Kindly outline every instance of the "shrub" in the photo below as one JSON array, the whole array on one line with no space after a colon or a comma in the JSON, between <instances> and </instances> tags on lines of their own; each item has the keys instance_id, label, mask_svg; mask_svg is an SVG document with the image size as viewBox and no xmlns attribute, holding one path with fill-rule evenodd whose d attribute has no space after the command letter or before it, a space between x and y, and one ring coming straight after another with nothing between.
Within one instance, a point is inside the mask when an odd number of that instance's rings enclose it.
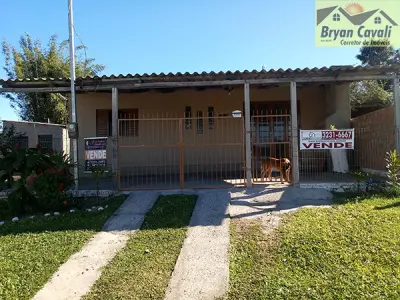
<instances>
[{"instance_id":1,"label":"shrub","mask_svg":"<svg viewBox=\"0 0 400 300\"><path fill-rule=\"evenodd\" d=\"M386 157L385 158L386 162L387 174L387 192L392 196L399 196L400 194L400 186L399 182L400 170L400 159L397 155L396 150L392 151L390 151L386 153Z\"/></svg>"},{"instance_id":2,"label":"shrub","mask_svg":"<svg viewBox=\"0 0 400 300\"><path fill-rule=\"evenodd\" d=\"M48 168L44 172L37 174L33 173L27 180L27 185L30 192L36 199L39 210L44 211L59 209L63 204L66 205L67 198L66 197L65 192L72 184L72 179L71 175L68 170L62 169L54 169Z\"/></svg>"},{"instance_id":3,"label":"shrub","mask_svg":"<svg viewBox=\"0 0 400 300\"><path fill-rule=\"evenodd\" d=\"M15 175L19 175L20 179L12 182L13 189L8 198L8 209L14 214L18 214L29 213L36 210L43 211L57 208L64 203L65 192L73 183L70 171L71 164L68 155L62 153L43 151L39 146L35 149L30 148L23 149L17 148L12 152L6 153L6 156L0 158L0 170L2 170L1 176L4 178L11 178Z\"/></svg>"}]
</instances>

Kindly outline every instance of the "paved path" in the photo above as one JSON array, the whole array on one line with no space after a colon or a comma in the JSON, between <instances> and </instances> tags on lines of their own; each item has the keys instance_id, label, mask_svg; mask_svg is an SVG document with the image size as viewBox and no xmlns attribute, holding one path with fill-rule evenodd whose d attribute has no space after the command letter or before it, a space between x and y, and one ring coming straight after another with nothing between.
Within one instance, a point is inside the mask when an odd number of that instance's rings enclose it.
<instances>
[{"instance_id":1,"label":"paved path","mask_svg":"<svg viewBox=\"0 0 400 300\"><path fill-rule=\"evenodd\" d=\"M230 198L230 194L228 190L224 191L217 191L201 191L197 193L199 196L192 216L187 234L166 292L165 300L179 300L183 299L188 300L194 299L198 300L209 299L213 299L224 295L228 287L229 273L229 262L228 258L229 242L229 220L228 209Z\"/></svg>"},{"instance_id":2,"label":"paved path","mask_svg":"<svg viewBox=\"0 0 400 300\"><path fill-rule=\"evenodd\" d=\"M35 295L34 300L55 300L68 299L70 300L79 299L89 291L95 282L101 275L101 268L105 266L115 255L120 250L125 246L130 234L134 233L140 229L146 213L150 210L159 195L154 192L137 192L131 194L121 206L106 223L102 232L97 233L79 252L72 255L68 261L62 265L45 286Z\"/></svg>"}]
</instances>

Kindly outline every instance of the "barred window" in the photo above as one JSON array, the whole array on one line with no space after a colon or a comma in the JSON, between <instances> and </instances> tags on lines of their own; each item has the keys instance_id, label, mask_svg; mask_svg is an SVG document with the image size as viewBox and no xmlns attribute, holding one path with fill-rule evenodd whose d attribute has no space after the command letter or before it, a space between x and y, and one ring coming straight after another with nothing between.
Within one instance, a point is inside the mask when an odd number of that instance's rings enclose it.
<instances>
[{"instance_id":1,"label":"barred window","mask_svg":"<svg viewBox=\"0 0 400 300\"><path fill-rule=\"evenodd\" d=\"M191 108L190 106L186 106L185 109L185 128L187 129L191 129L192 123L191 117L192 111L191 113Z\"/></svg>"},{"instance_id":2,"label":"barred window","mask_svg":"<svg viewBox=\"0 0 400 300\"><path fill-rule=\"evenodd\" d=\"M197 111L197 133L199 134L203 134L203 112L201 111Z\"/></svg>"},{"instance_id":3,"label":"barred window","mask_svg":"<svg viewBox=\"0 0 400 300\"><path fill-rule=\"evenodd\" d=\"M38 135L38 144L40 145L41 149L48 150L52 150L53 148L53 136L51 135Z\"/></svg>"},{"instance_id":4,"label":"barred window","mask_svg":"<svg viewBox=\"0 0 400 300\"><path fill-rule=\"evenodd\" d=\"M29 144L28 136L15 136L14 138L13 136L12 142L14 147L18 146L20 148L28 148Z\"/></svg>"},{"instance_id":5,"label":"barred window","mask_svg":"<svg viewBox=\"0 0 400 300\"><path fill-rule=\"evenodd\" d=\"M214 129L214 107L208 107L208 117L209 129Z\"/></svg>"},{"instance_id":6,"label":"barred window","mask_svg":"<svg viewBox=\"0 0 400 300\"><path fill-rule=\"evenodd\" d=\"M124 136L139 136L139 130L138 109L124 109L118 111L118 119L128 119L120 126L120 130L119 135ZM112 136L112 110L106 109L97 109L96 112L96 137L107 137Z\"/></svg>"}]
</instances>

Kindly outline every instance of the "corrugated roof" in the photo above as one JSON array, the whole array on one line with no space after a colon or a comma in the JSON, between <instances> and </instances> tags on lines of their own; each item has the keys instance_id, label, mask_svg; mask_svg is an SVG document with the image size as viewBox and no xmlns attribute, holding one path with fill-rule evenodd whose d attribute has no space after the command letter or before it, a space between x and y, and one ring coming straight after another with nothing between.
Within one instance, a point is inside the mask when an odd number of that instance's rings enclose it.
<instances>
[{"instance_id":1,"label":"corrugated roof","mask_svg":"<svg viewBox=\"0 0 400 300\"><path fill-rule=\"evenodd\" d=\"M285 69L255 70L251 71L247 70L242 71L236 70L237 71L217 72L195 72L191 73L187 72L183 73L179 72L173 73L130 74L123 75L123 74L116 75L90 76L77 78L76 82L107 80L134 79L146 81L181 81L204 80L222 79L225 80L248 79L275 78L295 77L300 75L307 76L330 76L341 73L364 72L370 72L376 74L382 74L399 70L398 67L392 66L358 66L344 65L342 66L335 66L318 68L290 69L283 70ZM34 78L12 79L0 80L0 84L15 83L31 83L62 82L66 82L70 80L67 76L63 78Z\"/></svg>"},{"instance_id":2,"label":"corrugated roof","mask_svg":"<svg viewBox=\"0 0 400 300\"><path fill-rule=\"evenodd\" d=\"M339 81L343 78L347 77L347 81L352 78L359 80L363 78L369 78L381 75L386 78L390 74L398 73L400 70L399 66L357 66L346 65L317 68L278 69L245 71L209 72L179 73L153 73L117 75L90 76L76 79L76 85L77 91L81 91L109 89L110 85L118 86L120 88L122 85L130 87L132 83L141 87L164 86L170 84L179 84L186 85L192 82L198 84L219 81L225 84L233 84L239 81L247 81L252 82L260 80L280 81L287 81L294 80L306 82L321 81ZM67 77L63 78L32 78L0 80L0 84L3 89L30 89L40 88L49 89L50 92L56 92L62 89L68 92L70 85L70 79Z\"/></svg>"}]
</instances>

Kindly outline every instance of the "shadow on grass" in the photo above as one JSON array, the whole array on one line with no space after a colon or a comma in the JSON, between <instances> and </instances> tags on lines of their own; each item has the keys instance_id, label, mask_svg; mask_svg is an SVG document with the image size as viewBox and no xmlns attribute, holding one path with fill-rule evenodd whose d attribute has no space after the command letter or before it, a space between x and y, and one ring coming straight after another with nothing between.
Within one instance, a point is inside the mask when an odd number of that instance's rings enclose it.
<instances>
[{"instance_id":1,"label":"shadow on grass","mask_svg":"<svg viewBox=\"0 0 400 300\"><path fill-rule=\"evenodd\" d=\"M393 208L400 207L400 201L398 202L397 202L384 206L379 207L375 207L376 210L381 210Z\"/></svg>"},{"instance_id":2,"label":"shadow on grass","mask_svg":"<svg viewBox=\"0 0 400 300\"><path fill-rule=\"evenodd\" d=\"M103 202L102 206L109 205L104 210L87 212L86 210L79 210L72 213L68 212L62 213L58 216L53 216L46 217L42 214L38 214L34 219L26 218L14 223L9 221L0 227L0 236L36 233L72 231L80 231L84 230L93 231L118 232L131 230L140 218L144 218L143 229L151 230L179 228L185 227L188 225L179 221L184 217L190 217L192 213L192 209L189 216L182 216L188 201L196 204L197 195L178 195L160 196L157 192L149 198L158 197L155 204L142 196L132 197L125 201L127 195L122 195L111 198L107 203ZM205 225L214 225L212 224L207 224L207 220L198 217L199 222L190 226ZM226 216L218 214L218 221L223 218ZM162 220L161 216L169 216ZM147 224L153 224L148 229Z\"/></svg>"},{"instance_id":3,"label":"shadow on grass","mask_svg":"<svg viewBox=\"0 0 400 300\"><path fill-rule=\"evenodd\" d=\"M37 214L34 219L26 218L22 219L19 221L14 223L9 221L0 227L0 236L36 233L41 233L61 231L72 231L81 230L100 231L105 223L113 214L124 201L126 198L125 194L111 198L107 203L108 207L102 211L94 211L90 212L82 211L77 211L72 213L68 212L62 213L58 216L53 215L45 218L43 214Z\"/></svg>"}]
</instances>

